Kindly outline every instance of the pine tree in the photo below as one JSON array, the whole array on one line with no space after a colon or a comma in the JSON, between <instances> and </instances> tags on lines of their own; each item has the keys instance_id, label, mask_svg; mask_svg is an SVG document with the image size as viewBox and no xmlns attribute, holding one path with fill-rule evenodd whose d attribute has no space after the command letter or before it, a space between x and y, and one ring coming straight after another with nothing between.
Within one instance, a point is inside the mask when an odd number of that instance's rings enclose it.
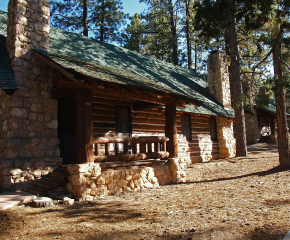
<instances>
[{"instance_id":1,"label":"pine tree","mask_svg":"<svg viewBox=\"0 0 290 240\"><path fill-rule=\"evenodd\" d=\"M120 30L121 25L125 24L125 20L127 16L122 11L122 4L120 0L55 0L51 2L51 24L56 27L75 32L82 32L86 36L90 35L94 35L97 40L104 41L119 41L120 37Z\"/></svg>"},{"instance_id":2,"label":"pine tree","mask_svg":"<svg viewBox=\"0 0 290 240\"><path fill-rule=\"evenodd\" d=\"M245 30L256 29L260 27L264 24L263 19L271 12L272 0L264 0L263 2L256 0L220 0L218 1L202 0L195 4L196 11L195 24L195 28L202 31L200 35L210 38L214 37L217 38L225 37L226 51L230 59L230 64L229 69L231 86L234 104L233 105L235 112L235 116L236 156L247 156L245 123L244 108L244 101L243 88L241 76L241 62L239 48L239 41L237 33L237 27L240 22L243 22Z\"/></svg>"},{"instance_id":3,"label":"pine tree","mask_svg":"<svg viewBox=\"0 0 290 240\"><path fill-rule=\"evenodd\" d=\"M51 1L51 22L52 26L71 31L80 31L81 29L83 36L88 36L88 4L89 6L88 0L63 0L62 2L54 0L55 1Z\"/></svg>"},{"instance_id":4,"label":"pine tree","mask_svg":"<svg viewBox=\"0 0 290 240\"><path fill-rule=\"evenodd\" d=\"M122 2L119 0L97 0L99 1L94 1L93 5L90 19L92 23L92 30L96 30L95 33L95 38L101 41L120 41L121 37L120 34L121 34L119 30L122 25L125 25L125 21L128 16L122 12Z\"/></svg>"},{"instance_id":5,"label":"pine tree","mask_svg":"<svg viewBox=\"0 0 290 240\"><path fill-rule=\"evenodd\" d=\"M137 13L132 17L130 17L130 24L126 27L125 32L123 35L123 47L127 48L127 49L141 53L142 35L142 34L144 27L141 21L140 15Z\"/></svg>"},{"instance_id":6,"label":"pine tree","mask_svg":"<svg viewBox=\"0 0 290 240\"><path fill-rule=\"evenodd\" d=\"M147 13L143 15L143 19L145 19L146 25L144 31L145 54L149 55L154 56L159 59L167 61L177 65L178 63L179 52L178 51L178 39L179 35L178 28L178 11L180 10L180 6L181 0L177 0L173 2L172 0L139 0L142 2L147 3L149 7Z\"/></svg>"}]
</instances>

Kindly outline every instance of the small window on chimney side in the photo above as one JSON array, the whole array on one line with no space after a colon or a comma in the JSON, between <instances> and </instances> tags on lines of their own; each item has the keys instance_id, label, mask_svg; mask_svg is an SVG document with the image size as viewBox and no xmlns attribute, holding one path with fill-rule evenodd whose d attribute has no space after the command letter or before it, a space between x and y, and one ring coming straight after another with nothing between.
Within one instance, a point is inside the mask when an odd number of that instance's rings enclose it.
<instances>
[{"instance_id":1,"label":"small window on chimney side","mask_svg":"<svg viewBox=\"0 0 290 240\"><path fill-rule=\"evenodd\" d=\"M183 136L185 136L187 141L191 141L192 140L191 133L191 124L190 115L184 114L182 116L182 132Z\"/></svg>"},{"instance_id":2,"label":"small window on chimney side","mask_svg":"<svg viewBox=\"0 0 290 240\"><path fill-rule=\"evenodd\" d=\"M217 132L216 123L216 119L213 117L212 116L209 120L209 124L210 132L211 140L213 141L217 141Z\"/></svg>"}]
</instances>

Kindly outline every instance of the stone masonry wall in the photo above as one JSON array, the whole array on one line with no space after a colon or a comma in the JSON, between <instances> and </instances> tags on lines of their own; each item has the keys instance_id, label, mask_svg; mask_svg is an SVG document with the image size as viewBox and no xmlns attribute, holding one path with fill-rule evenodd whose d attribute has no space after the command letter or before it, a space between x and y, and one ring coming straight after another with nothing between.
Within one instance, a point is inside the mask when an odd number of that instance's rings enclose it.
<instances>
[{"instance_id":1,"label":"stone masonry wall","mask_svg":"<svg viewBox=\"0 0 290 240\"><path fill-rule=\"evenodd\" d=\"M116 194L126 191L134 191L157 187L166 184L184 182L186 181L186 172L185 172L187 165L185 159L175 158L170 158L168 164L159 166L145 167L133 167L129 169L116 169L104 170L102 171L99 163L72 164L68 165L68 170L70 174L70 180L67 186L67 190L80 200L90 201L100 196Z\"/></svg>"},{"instance_id":2,"label":"stone masonry wall","mask_svg":"<svg viewBox=\"0 0 290 240\"><path fill-rule=\"evenodd\" d=\"M199 134L198 136L199 148L201 160L201 162L208 162L212 160L212 150L213 150L211 137L210 136L209 134Z\"/></svg>"},{"instance_id":3,"label":"stone masonry wall","mask_svg":"<svg viewBox=\"0 0 290 240\"><path fill-rule=\"evenodd\" d=\"M225 55L218 51L216 51L209 55L208 62L207 60L208 75L208 79L209 91L218 101L220 103L225 107L231 108L231 96L229 80L228 69L226 62L226 58Z\"/></svg>"},{"instance_id":4,"label":"stone masonry wall","mask_svg":"<svg viewBox=\"0 0 290 240\"><path fill-rule=\"evenodd\" d=\"M40 0L10 0L8 7L7 38L6 45L11 61L15 79L18 89L13 96L4 96L1 92L2 114L0 120L2 131L1 136L2 150L1 157L3 160L4 164L0 165L0 176L2 184L2 188L6 189L13 184L30 180L44 174L61 164L62 160L60 157L59 142L57 135L58 121L57 123L58 101L51 98L51 93L53 72L46 66L36 60L32 52L33 47L47 51L49 47L48 43L49 39L49 2ZM8 159L11 163L6 164Z\"/></svg>"},{"instance_id":5,"label":"stone masonry wall","mask_svg":"<svg viewBox=\"0 0 290 240\"><path fill-rule=\"evenodd\" d=\"M67 185L67 190L72 193L77 199L81 199L88 201L100 196L116 194L126 191L134 191L157 187L166 184L173 182L179 182L178 177L184 174L180 172L183 167L179 165L180 161L178 160L170 159L170 164L168 165L147 167L142 167L127 169L101 170L99 163L94 163L76 164L68 165L68 170L70 173L70 181ZM172 172L176 172L175 177L172 177Z\"/></svg>"},{"instance_id":6,"label":"stone masonry wall","mask_svg":"<svg viewBox=\"0 0 290 240\"><path fill-rule=\"evenodd\" d=\"M216 118L217 128L217 133L218 137L219 147L220 158L230 158L235 157L236 153L236 143L235 139L233 135L233 120L228 118L222 117L218 117Z\"/></svg>"}]
</instances>

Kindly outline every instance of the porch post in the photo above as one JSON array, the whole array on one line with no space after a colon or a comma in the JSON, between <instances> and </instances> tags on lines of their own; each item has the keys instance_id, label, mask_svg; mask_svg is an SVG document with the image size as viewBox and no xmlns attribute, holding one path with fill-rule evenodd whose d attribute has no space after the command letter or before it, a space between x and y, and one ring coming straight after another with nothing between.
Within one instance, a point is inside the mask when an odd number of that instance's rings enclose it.
<instances>
[{"instance_id":1,"label":"porch post","mask_svg":"<svg viewBox=\"0 0 290 240\"><path fill-rule=\"evenodd\" d=\"M178 151L177 134L177 130L176 111L176 103L174 102L171 103L166 105L165 113L166 117L165 134L169 139L169 142L167 142L167 150L169 153L169 157L174 158L178 156Z\"/></svg>"},{"instance_id":2,"label":"porch post","mask_svg":"<svg viewBox=\"0 0 290 240\"><path fill-rule=\"evenodd\" d=\"M270 125L271 135L275 135L275 125L274 118L272 115L270 118Z\"/></svg>"},{"instance_id":3,"label":"porch post","mask_svg":"<svg viewBox=\"0 0 290 240\"><path fill-rule=\"evenodd\" d=\"M77 106L76 113L77 111L76 127L77 147L76 151L77 159L77 163L81 163L94 162L93 155L93 132L92 109L92 90L77 90Z\"/></svg>"}]
</instances>

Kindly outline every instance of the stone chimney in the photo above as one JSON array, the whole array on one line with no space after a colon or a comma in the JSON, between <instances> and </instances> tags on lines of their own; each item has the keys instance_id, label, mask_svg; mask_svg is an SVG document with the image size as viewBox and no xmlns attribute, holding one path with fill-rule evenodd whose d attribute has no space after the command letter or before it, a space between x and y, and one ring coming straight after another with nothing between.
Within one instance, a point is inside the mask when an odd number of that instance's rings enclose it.
<instances>
[{"instance_id":1,"label":"stone chimney","mask_svg":"<svg viewBox=\"0 0 290 240\"><path fill-rule=\"evenodd\" d=\"M228 67L226 63L226 56L222 53L218 51L214 51L209 55L207 63L208 73L208 79L209 91L217 100L220 103L225 107L231 108L231 100L230 85L229 80Z\"/></svg>"},{"instance_id":2,"label":"stone chimney","mask_svg":"<svg viewBox=\"0 0 290 240\"><path fill-rule=\"evenodd\" d=\"M53 82L54 70L48 67L46 63L37 59L32 50L33 48L40 49L45 51L49 51L49 26L50 6L48 0L10 0L8 6L7 34L6 43L6 47L9 54L16 84L18 88L12 96L5 95L0 89L0 98L2 105L0 116L1 131L0 148L0 190L12 188L17 189L22 189L27 188L27 184L58 167L61 163L58 134L58 124L57 120L58 108L58 101L51 97L51 90L53 86ZM3 161L6 165L1 164Z\"/></svg>"},{"instance_id":3,"label":"stone chimney","mask_svg":"<svg viewBox=\"0 0 290 240\"><path fill-rule=\"evenodd\" d=\"M10 0L8 6L7 36L6 42L6 46L9 53L10 58L12 61L12 66L22 66L21 59L25 60L26 59L30 61L30 49L35 48L47 51L49 50L49 35L50 7L49 0Z\"/></svg>"}]
</instances>

